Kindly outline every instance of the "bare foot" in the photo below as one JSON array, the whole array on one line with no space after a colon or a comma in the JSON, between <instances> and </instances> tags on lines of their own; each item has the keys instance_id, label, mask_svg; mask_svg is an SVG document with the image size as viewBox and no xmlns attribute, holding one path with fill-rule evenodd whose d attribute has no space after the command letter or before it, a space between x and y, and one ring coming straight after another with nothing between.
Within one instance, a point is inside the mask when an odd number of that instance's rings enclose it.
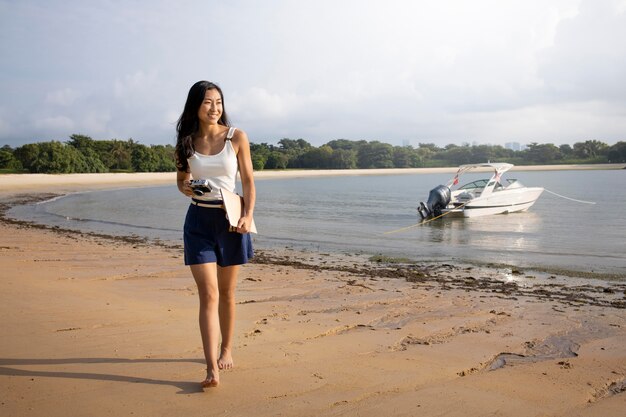
<instances>
[{"instance_id":1,"label":"bare foot","mask_svg":"<svg viewBox=\"0 0 626 417\"><path fill-rule=\"evenodd\" d=\"M219 375L211 370L207 369L207 375L205 380L200 383L202 388L215 387L219 386Z\"/></svg>"},{"instance_id":2,"label":"bare foot","mask_svg":"<svg viewBox=\"0 0 626 417\"><path fill-rule=\"evenodd\" d=\"M220 370L229 370L233 368L234 366L232 355L230 351L230 349L222 349L221 352L220 356L218 360L218 366Z\"/></svg>"}]
</instances>

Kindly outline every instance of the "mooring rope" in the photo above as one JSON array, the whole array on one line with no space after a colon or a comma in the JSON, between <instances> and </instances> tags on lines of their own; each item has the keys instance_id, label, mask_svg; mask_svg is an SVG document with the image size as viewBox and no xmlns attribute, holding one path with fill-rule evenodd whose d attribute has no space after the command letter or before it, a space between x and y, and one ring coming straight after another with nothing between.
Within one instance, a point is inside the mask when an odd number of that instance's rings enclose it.
<instances>
[{"instance_id":1,"label":"mooring rope","mask_svg":"<svg viewBox=\"0 0 626 417\"><path fill-rule=\"evenodd\" d=\"M596 204L596 202L585 201L583 200L579 200L571 198L558 194L547 189L543 189L547 192L559 197L569 200L586 204Z\"/></svg>"},{"instance_id":2,"label":"mooring rope","mask_svg":"<svg viewBox=\"0 0 626 417\"><path fill-rule=\"evenodd\" d=\"M396 233L410 229L430 222L443 217L449 214L453 211L449 211L445 213L443 213L440 215L427 220L423 220L420 222L413 225L394 230L382 233L386 235ZM471 200L467 202L454 208L459 209L463 207L471 201Z\"/></svg>"}]
</instances>

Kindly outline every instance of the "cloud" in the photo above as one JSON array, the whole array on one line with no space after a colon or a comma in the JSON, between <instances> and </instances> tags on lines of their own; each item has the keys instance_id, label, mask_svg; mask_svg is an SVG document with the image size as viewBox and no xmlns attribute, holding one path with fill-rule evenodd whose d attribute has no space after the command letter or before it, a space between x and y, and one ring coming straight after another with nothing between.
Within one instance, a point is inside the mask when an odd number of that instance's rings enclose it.
<instances>
[{"instance_id":1,"label":"cloud","mask_svg":"<svg viewBox=\"0 0 626 417\"><path fill-rule=\"evenodd\" d=\"M10 127L8 120L7 121L1 113L0 114L0 137L8 137L11 132Z\"/></svg>"},{"instance_id":2,"label":"cloud","mask_svg":"<svg viewBox=\"0 0 626 417\"><path fill-rule=\"evenodd\" d=\"M610 142L624 137L601 123L609 121L621 126L619 113L626 105L625 49L620 40L626 38L626 1L556 0L546 1L447 0L438 2L398 0L384 2L361 0L302 2L276 0L260 6L257 1L235 0L229 2L186 0L173 10L167 1L155 0L147 10L140 3L115 1L95 3L71 0L51 3L5 2L0 17L0 51L6 62L0 77L2 119L11 121L10 132L0 128L0 142L15 143L71 135L76 129L99 138L128 137L147 143L172 143L175 121L182 110L189 87L200 78L218 82L224 90L228 113L237 125L247 131L251 139L275 142L283 137L305 138L317 146L333 138L377 139L399 144L409 140L430 140L442 145L471 140L503 143L511 138L560 138L576 140L583 134ZM47 123L32 121L33 97L43 97L36 114ZM601 115L612 108L617 110L615 118Z\"/></svg>"},{"instance_id":3,"label":"cloud","mask_svg":"<svg viewBox=\"0 0 626 417\"><path fill-rule=\"evenodd\" d=\"M64 116L56 116L46 117L39 119L35 119L33 123L35 127L41 131L60 132L66 131L70 131L75 128L76 124L70 117Z\"/></svg>"},{"instance_id":4,"label":"cloud","mask_svg":"<svg viewBox=\"0 0 626 417\"><path fill-rule=\"evenodd\" d=\"M268 121L284 120L288 119L301 108L306 105L305 101L309 100L309 97L298 96L292 93L285 93L271 92L262 87L252 87L245 92L233 94L232 103L233 112L238 113L240 117L251 122L259 121L268 119Z\"/></svg>"},{"instance_id":5,"label":"cloud","mask_svg":"<svg viewBox=\"0 0 626 417\"><path fill-rule=\"evenodd\" d=\"M594 101L582 103L540 104L517 109L486 113L468 113L460 116L452 123L463 127L467 137L468 142L478 139L482 139L492 143L500 143L501 139L526 143L532 142L562 144L608 137L620 137L626 129L626 106L618 107L602 101ZM591 130L594 134L590 135ZM572 123L575 118L576 122Z\"/></svg>"},{"instance_id":6,"label":"cloud","mask_svg":"<svg viewBox=\"0 0 626 417\"><path fill-rule=\"evenodd\" d=\"M622 103L626 103L626 49L623 45L623 41L626 37L626 2L606 1L601 2L586 0L581 3L579 13L572 18L563 20L558 27L553 46L539 53L539 75L545 84L546 91L554 101L575 101L602 100Z\"/></svg>"},{"instance_id":7,"label":"cloud","mask_svg":"<svg viewBox=\"0 0 626 417\"><path fill-rule=\"evenodd\" d=\"M85 132L89 132L90 135L100 135L104 134L108 132L108 125L111 120L110 112L95 111L91 111L84 115L83 119L81 120L80 127Z\"/></svg>"},{"instance_id":8,"label":"cloud","mask_svg":"<svg viewBox=\"0 0 626 417\"><path fill-rule=\"evenodd\" d=\"M118 99L126 99L141 100L145 94L156 88L159 77L157 71L153 70L146 72L140 70L130 74L126 74L121 78L117 78L114 83L114 96Z\"/></svg>"},{"instance_id":9,"label":"cloud","mask_svg":"<svg viewBox=\"0 0 626 417\"><path fill-rule=\"evenodd\" d=\"M80 96L79 92L71 88L66 88L50 92L46 96L45 103L54 105L65 106L69 106L75 103Z\"/></svg>"}]
</instances>

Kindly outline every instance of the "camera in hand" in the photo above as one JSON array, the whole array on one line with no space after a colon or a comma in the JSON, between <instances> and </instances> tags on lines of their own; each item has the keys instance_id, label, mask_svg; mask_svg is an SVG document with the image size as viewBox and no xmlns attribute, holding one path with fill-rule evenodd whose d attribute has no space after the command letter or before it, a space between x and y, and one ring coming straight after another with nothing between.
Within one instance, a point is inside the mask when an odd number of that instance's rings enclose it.
<instances>
[{"instance_id":1,"label":"camera in hand","mask_svg":"<svg viewBox=\"0 0 626 417\"><path fill-rule=\"evenodd\" d=\"M193 179L195 180L191 180L189 185L193 192L196 196L202 196L206 193L208 193L212 191L212 187L209 185L209 181L205 179Z\"/></svg>"}]
</instances>

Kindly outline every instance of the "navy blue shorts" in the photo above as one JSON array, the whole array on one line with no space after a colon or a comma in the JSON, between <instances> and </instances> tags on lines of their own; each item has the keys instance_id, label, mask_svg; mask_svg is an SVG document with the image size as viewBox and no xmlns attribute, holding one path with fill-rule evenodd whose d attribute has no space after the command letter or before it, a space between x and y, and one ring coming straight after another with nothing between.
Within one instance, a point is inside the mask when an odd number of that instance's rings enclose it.
<instances>
[{"instance_id":1,"label":"navy blue shorts","mask_svg":"<svg viewBox=\"0 0 626 417\"><path fill-rule=\"evenodd\" d=\"M185 220L184 229L184 257L185 265L190 265L217 262L221 267L246 264L253 256L253 249L250 235L229 231L229 224L224 210L220 208L209 208L190 204Z\"/></svg>"}]
</instances>

